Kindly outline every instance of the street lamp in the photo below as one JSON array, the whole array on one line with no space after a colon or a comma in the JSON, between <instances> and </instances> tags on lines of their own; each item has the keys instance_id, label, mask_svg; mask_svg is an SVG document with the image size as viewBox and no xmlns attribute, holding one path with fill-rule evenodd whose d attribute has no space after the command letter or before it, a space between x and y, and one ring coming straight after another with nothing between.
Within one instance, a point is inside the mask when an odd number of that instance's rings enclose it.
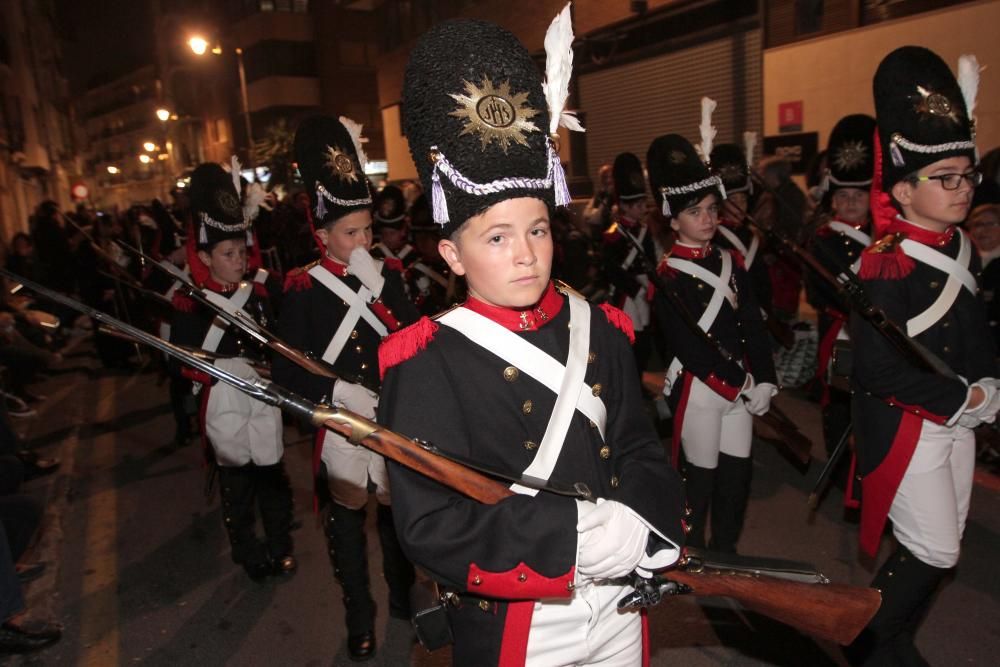
<instances>
[{"instance_id":1,"label":"street lamp","mask_svg":"<svg viewBox=\"0 0 1000 667\"><path fill-rule=\"evenodd\" d=\"M144 150L148 152L153 152L156 148L156 144L151 141L145 141L143 145Z\"/></svg>"},{"instance_id":2,"label":"street lamp","mask_svg":"<svg viewBox=\"0 0 1000 667\"><path fill-rule=\"evenodd\" d=\"M203 38L199 36L193 36L188 40L188 44L192 51L197 55L203 55L206 51L208 47L208 42Z\"/></svg>"},{"instance_id":3,"label":"street lamp","mask_svg":"<svg viewBox=\"0 0 1000 667\"><path fill-rule=\"evenodd\" d=\"M168 121L171 117L171 113L168 109L164 108L158 108L155 113L157 117L160 121L164 122Z\"/></svg>"},{"instance_id":4,"label":"street lamp","mask_svg":"<svg viewBox=\"0 0 1000 667\"><path fill-rule=\"evenodd\" d=\"M152 160L152 159L149 155L144 153L145 154L140 154L138 157L139 161L143 164L149 164Z\"/></svg>"},{"instance_id":5,"label":"street lamp","mask_svg":"<svg viewBox=\"0 0 1000 667\"><path fill-rule=\"evenodd\" d=\"M120 169L117 167L113 165L108 165L106 169L109 174L114 175L120 173Z\"/></svg>"},{"instance_id":6,"label":"street lamp","mask_svg":"<svg viewBox=\"0 0 1000 667\"><path fill-rule=\"evenodd\" d=\"M234 49L237 58L242 106L248 145L248 165L252 170L255 166L253 156L254 144L249 106L245 71L243 57L243 51L239 46ZM207 49L208 43L199 36L193 36L187 41L191 49L196 55L202 56ZM221 45L216 44L210 51L215 55L221 55L223 51Z\"/></svg>"}]
</instances>

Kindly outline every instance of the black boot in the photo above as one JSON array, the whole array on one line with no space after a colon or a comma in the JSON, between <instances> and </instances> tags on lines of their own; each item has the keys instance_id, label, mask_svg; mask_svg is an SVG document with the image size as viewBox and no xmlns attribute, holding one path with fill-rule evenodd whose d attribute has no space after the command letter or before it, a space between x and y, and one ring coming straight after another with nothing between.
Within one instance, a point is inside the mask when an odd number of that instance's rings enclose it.
<instances>
[{"instance_id":1,"label":"black boot","mask_svg":"<svg viewBox=\"0 0 1000 667\"><path fill-rule=\"evenodd\" d=\"M266 538L268 552L275 574L289 575L297 571L297 562L293 554L293 544L291 533L293 514L293 500L291 486L282 462L273 465L258 467L258 506Z\"/></svg>"},{"instance_id":2,"label":"black boot","mask_svg":"<svg viewBox=\"0 0 1000 667\"><path fill-rule=\"evenodd\" d=\"M242 565L251 579L258 582L271 573L271 566L266 549L255 534L255 477L257 470L251 465L240 467L218 467L219 485L223 519L231 546L232 560L236 563Z\"/></svg>"},{"instance_id":3,"label":"black boot","mask_svg":"<svg viewBox=\"0 0 1000 667\"><path fill-rule=\"evenodd\" d=\"M899 665L907 667L914 667L928 664L919 653L913 643L915 632L938 586L951 570L928 565L918 559L900 544L878 572L870 585L882 592L882 603L877 613L855 641L845 649L845 654L852 665L871 667L886 665Z\"/></svg>"},{"instance_id":4,"label":"black boot","mask_svg":"<svg viewBox=\"0 0 1000 667\"><path fill-rule=\"evenodd\" d=\"M383 559L383 572L389 587L389 612L391 617L410 621L411 615L410 592L415 580L415 569L403 552L396 535L391 507L379 503L377 511L377 524Z\"/></svg>"},{"instance_id":5,"label":"black boot","mask_svg":"<svg viewBox=\"0 0 1000 667\"><path fill-rule=\"evenodd\" d=\"M736 553L736 545L742 528L749 495L752 472L752 458L734 457L720 452L711 505L711 531L710 550L725 553Z\"/></svg>"},{"instance_id":6,"label":"black boot","mask_svg":"<svg viewBox=\"0 0 1000 667\"><path fill-rule=\"evenodd\" d=\"M358 661L373 658L376 650L374 630L375 605L370 592L365 531L365 509L352 510L331 501L329 507L325 529L335 576L343 589L346 621L348 633L348 650L351 659Z\"/></svg>"},{"instance_id":7,"label":"black boot","mask_svg":"<svg viewBox=\"0 0 1000 667\"><path fill-rule=\"evenodd\" d=\"M686 545L690 547L705 548L705 533L709 508L717 470L699 467L687 462L685 466L685 488L687 503L690 513L687 520L689 530L686 537Z\"/></svg>"}]
</instances>

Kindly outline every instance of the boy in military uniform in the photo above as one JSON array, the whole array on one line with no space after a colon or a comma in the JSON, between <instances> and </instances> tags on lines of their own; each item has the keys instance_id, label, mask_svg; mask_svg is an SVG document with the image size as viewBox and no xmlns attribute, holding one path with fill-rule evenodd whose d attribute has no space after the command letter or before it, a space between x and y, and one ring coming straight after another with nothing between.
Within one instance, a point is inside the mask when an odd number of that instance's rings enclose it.
<instances>
[{"instance_id":1,"label":"boy in military uniform","mask_svg":"<svg viewBox=\"0 0 1000 667\"><path fill-rule=\"evenodd\" d=\"M376 233L379 239L371 249L372 256L387 263L396 270L402 272L416 260L418 256L413 245L409 243L409 218L403 193L397 186L387 185L374 197L373 215Z\"/></svg>"},{"instance_id":2,"label":"boy in military uniform","mask_svg":"<svg viewBox=\"0 0 1000 667\"><path fill-rule=\"evenodd\" d=\"M961 89L948 66L933 51L908 45L892 52L882 61L873 79L878 138L871 197L876 243L863 252L859 272L872 303L951 370L945 373L930 372L911 362L858 315L851 318L851 338L854 342L853 407L859 472L862 478L861 549L874 557L887 519L891 521L897 546L871 583L882 592L882 606L848 653L854 662L867 665L926 664L914 645L914 634L937 588L957 563L972 489L975 454L973 427L994 421L1000 404L994 348L977 290L978 259L967 236L958 226L968 214L974 189L983 176L975 170L976 152L972 112L976 92L968 85ZM973 60L958 65L974 75L978 80L978 64Z\"/></svg>"},{"instance_id":3,"label":"boy in military uniform","mask_svg":"<svg viewBox=\"0 0 1000 667\"><path fill-rule=\"evenodd\" d=\"M380 381L377 348L383 336L416 319L418 315L405 297L399 271L368 254L372 239L372 200L356 138L348 128L356 127L349 120L323 116L305 120L296 131L295 144L296 160L315 209L315 233L324 255L320 261L291 272L286 281L285 302L280 322L281 336L288 344L322 359L340 376L336 381L311 373L283 359L275 359L274 380L313 401L331 401L370 419L375 416ZM383 458L369 450L352 444L336 433L320 430L314 447L314 468L321 497L329 499L324 525L335 575L343 590L348 634L347 646L351 659L365 660L375 656L375 605L370 593L365 534L365 510L369 497L369 482L375 487L378 532L383 554L383 570L390 589L389 612L393 618L409 618L409 590L414 580L414 569L402 554L393 529L391 501Z\"/></svg>"},{"instance_id":4,"label":"boy in military uniform","mask_svg":"<svg viewBox=\"0 0 1000 667\"><path fill-rule=\"evenodd\" d=\"M721 178L711 173L688 140L678 135L665 135L654 140L646 156L651 188L677 239L660 263L656 271L668 282L698 326L734 357L727 360L718 349L678 319L677 308L662 293L656 297L655 310L665 343L664 357L668 363L665 391L674 416L673 461L679 463L678 455L683 449L687 499L691 512L687 545L704 548L706 527L711 512L711 550L735 553L749 496L751 480L752 416L766 413L777 386L770 345L741 253L719 248L712 243L718 228L718 208L722 199Z\"/></svg>"},{"instance_id":5,"label":"boy in military uniform","mask_svg":"<svg viewBox=\"0 0 1000 667\"><path fill-rule=\"evenodd\" d=\"M222 512L232 550L232 561L242 565L250 577L257 581L271 574L290 574L298 567L292 552L291 524L293 507L291 487L282 462L283 449L281 412L222 383L213 384L209 375L186 367L179 371L195 382L201 398L202 432L211 448L205 452L218 467ZM280 298L280 285L261 268L248 275L248 245L253 244L252 212L245 214L240 202L238 175L229 175L218 164L201 164L192 174L190 193L194 228L188 232L188 260L193 280L205 290L244 312L266 328L274 319L274 305ZM246 379L259 378L259 368L267 363L267 352L232 326L217 317L216 312L177 291L174 296L175 310L170 329L170 342L198 348L221 356L214 364ZM259 512L266 537L262 543L255 535L255 514Z\"/></svg>"},{"instance_id":6,"label":"boy in military uniform","mask_svg":"<svg viewBox=\"0 0 1000 667\"><path fill-rule=\"evenodd\" d=\"M528 475L555 484L587 484L597 503L514 484L515 495L494 505L483 505L396 464L390 464L397 526L405 551L445 590L455 642L453 660L456 665L641 664L643 622L637 612L618 612L617 601L632 588L612 581L638 568L648 571L670 566L680 554L682 501L678 479L665 462L657 436L641 411L641 394L629 342L632 332L628 317L612 306L597 307L550 282L552 247L549 220L553 206L570 202L561 163L549 138L562 114L547 110L540 79L530 55L512 34L490 23L451 20L426 32L412 53L404 81L404 124L421 180L432 196L434 220L442 230L441 252L453 270L466 278L470 295L463 305L390 336L379 349L386 380L378 420L391 428L514 476Z\"/></svg>"}]
</instances>

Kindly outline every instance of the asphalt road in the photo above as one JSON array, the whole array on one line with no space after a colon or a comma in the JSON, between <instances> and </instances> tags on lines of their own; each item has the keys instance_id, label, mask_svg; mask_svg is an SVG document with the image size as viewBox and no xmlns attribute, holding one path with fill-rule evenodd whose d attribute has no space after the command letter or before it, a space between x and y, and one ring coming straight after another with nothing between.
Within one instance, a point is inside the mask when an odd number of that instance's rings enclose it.
<instances>
[{"instance_id":1,"label":"asphalt road","mask_svg":"<svg viewBox=\"0 0 1000 667\"><path fill-rule=\"evenodd\" d=\"M254 584L231 562L216 495L204 497L205 473L200 445L172 448L173 427L165 391L154 372L132 375L103 373L84 347L66 360L61 371L37 387L48 396L35 418L15 422L29 447L64 461L57 474L28 483L27 491L47 500L47 511L40 537L29 558L49 561L47 573L27 588L31 615L55 617L66 625L63 641L37 654L0 660L0 664L63 665L347 665L342 606L317 518L313 513L309 471L310 442L293 427L286 428L286 463L294 485L298 527L294 534L300 569L291 579ZM866 585L877 565L859 558L855 526L844 521L838 501L832 493L814 516L808 515L805 499L823 461L815 461L806 475L800 475L768 445L756 444L752 498L740 551L813 562L833 581ZM670 599L651 611L653 665L844 665L836 645L812 640L780 624L746 612L724 599ZM1000 653L1000 579L992 572L1000 554L1000 485L996 476L979 471L959 571L940 595L916 641L934 665L990 665ZM387 618L385 582L375 576L374 597L382 606L378 615L379 653L372 665L418 665L424 667L450 664L447 650L429 654L413 642L408 624ZM818 406L788 393L779 396L781 405L815 442L813 454L820 457ZM380 557L369 511L371 572L380 572Z\"/></svg>"}]
</instances>

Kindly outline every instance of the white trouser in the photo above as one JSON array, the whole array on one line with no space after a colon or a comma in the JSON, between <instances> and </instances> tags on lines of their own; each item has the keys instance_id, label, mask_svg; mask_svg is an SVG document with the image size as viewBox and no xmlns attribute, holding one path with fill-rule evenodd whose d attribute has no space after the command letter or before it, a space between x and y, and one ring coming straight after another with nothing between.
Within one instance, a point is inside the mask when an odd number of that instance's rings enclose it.
<instances>
[{"instance_id":1,"label":"white trouser","mask_svg":"<svg viewBox=\"0 0 1000 667\"><path fill-rule=\"evenodd\" d=\"M280 410L250 397L227 384L220 382L211 388L205 411L205 431L215 453L217 464L229 467L242 466L250 462L260 466L277 464L283 456L282 423ZM240 359L217 359L216 366L242 378L250 380L259 379L259 375L250 366Z\"/></svg>"},{"instance_id":2,"label":"white trouser","mask_svg":"<svg viewBox=\"0 0 1000 667\"><path fill-rule=\"evenodd\" d=\"M526 667L598 666L611 667L634 667L642 664L642 637L641 616L638 611L619 612L616 602L633 591L630 586L598 585L587 583L577 587L572 598L567 601L535 602L527 645Z\"/></svg>"},{"instance_id":3,"label":"white trouser","mask_svg":"<svg viewBox=\"0 0 1000 667\"><path fill-rule=\"evenodd\" d=\"M958 563L961 541L969 508L975 462L975 442L973 430L960 426L945 427L925 420L914 453L892 503L889 513L896 539L924 563L939 568L950 568Z\"/></svg>"},{"instance_id":4,"label":"white trouser","mask_svg":"<svg viewBox=\"0 0 1000 667\"><path fill-rule=\"evenodd\" d=\"M634 331L641 331L649 326L651 318L651 312L649 303L646 298L647 291L648 287L642 286L633 298L626 296L622 309L632 319ZM640 278L645 278L645 276L640 276Z\"/></svg>"},{"instance_id":5,"label":"white trouser","mask_svg":"<svg viewBox=\"0 0 1000 667\"><path fill-rule=\"evenodd\" d=\"M687 461L698 467L710 469L716 469L720 451L733 457L746 458L750 456L752 437L752 418L740 397L731 402L714 391L696 377L692 377L691 385L683 417L681 443Z\"/></svg>"},{"instance_id":6,"label":"white trouser","mask_svg":"<svg viewBox=\"0 0 1000 667\"><path fill-rule=\"evenodd\" d=\"M391 503L385 462L381 456L360 445L354 445L342 436L331 431L325 431L321 457L326 469L330 491L334 502L350 509L360 509L366 505L368 498L368 485L369 479L375 484L377 501L385 506ZM359 385L337 380L332 395L333 404L347 409L369 419L374 419L378 401L377 395Z\"/></svg>"}]
</instances>

